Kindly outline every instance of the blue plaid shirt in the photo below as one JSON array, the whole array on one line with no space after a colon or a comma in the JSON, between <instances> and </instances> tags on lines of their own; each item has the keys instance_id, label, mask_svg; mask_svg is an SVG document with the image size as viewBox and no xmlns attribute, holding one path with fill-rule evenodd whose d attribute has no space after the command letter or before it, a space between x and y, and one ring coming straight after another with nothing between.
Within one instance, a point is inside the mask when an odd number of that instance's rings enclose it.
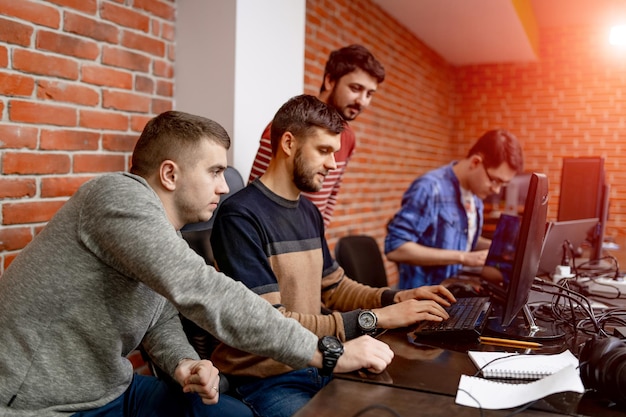
<instances>
[{"instance_id":1,"label":"blue plaid shirt","mask_svg":"<svg viewBox=\"0 0 626 417\"><path fill-rule=\"evenodd\" d=\"M431 171L416 179L404 194L401 208L388 224L388 233L385 240L385 253L389 253L407 242L415 242L428 247L467 251L468 227L467 214L462 202L459 182L452 169L453 163L442 167ZM417 266L399 263L399 289L407 289L427 285L439 284L445 279L458 273L463 265ZM481 233L483 224L483 201L474 195L476 207L478 228L472 244L474 249Z\"/></svg>"}]
</instances>

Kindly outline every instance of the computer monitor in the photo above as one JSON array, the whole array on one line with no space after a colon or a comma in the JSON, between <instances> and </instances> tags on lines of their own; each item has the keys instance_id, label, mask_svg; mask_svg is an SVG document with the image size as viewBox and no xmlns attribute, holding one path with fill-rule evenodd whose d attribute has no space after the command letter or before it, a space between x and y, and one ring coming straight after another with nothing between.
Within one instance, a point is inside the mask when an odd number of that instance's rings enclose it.
<instances>
[{"instance_id":1,"label":"computer monitor","mask_svg":"<svg viewBox=\"0 0 626 417\"><path fill-rule=\"evenodd\" d=\"M572 257L576 256L583 244L587 242L591 245L597 233L597 228L600 223L598 218L586 219L551 222L548 225L544 241L537 276L550 276L554 273L557 266L562 264L565 255ZM577 253L569 253L572 249ZM570 245L564 246L568 241Z\"/></svg>"},{"instance_id":2,"label":"computer monitor","mask_svg":"<svg viewBox=\"0 0 626 417\"><path fill-rule=\"evenodd\" d=\"M595 218L599 219L595 235L591 240L592 248L589 258L593 260L599 260L602 256L602 245L604 238L605 225L608 214L608 208L609 188L605 181L604 158L600 157L567 157L563 159L557 221L563 221Z\"/></svg>"},{"instance_id":3,"label":"computer monitor","mask_svg":"<svg viewBox=\"0 0 626 417\"><path fill-rule=\"evenodd\" d=\"M524 207L532 174L526 172L517 175L507 184L501 192L504 196L505 202L504 213L516 215L519 214Z\"/></svg>"},{"instance_id":4,"label":"computer monitor","mask_svg":"<svg viewBox=\"0 0 626 417\"><path fill-rule=\"evenodd\" d=\"M592 248L590 259L594 261L600 260L603 256L603 247L606 225L608 219L609 213L610 191L610 187L607 183L602 188L602 200L601 210L599 214L599 220L595 230L595 233L593 237Z\"/></svg>"},{"instance_id":5,"label":"computer monitor","mask_svg":"<svg viewBox=\"0 0 626 417\"><path fill-rule=\"evenodd\" d=\"M562 221L595 218L601 218L600 214L602 210L603 188L605 184L604 176L604 159L600 157L565 157L563 161L561 179L557 221Z\"/></svg>"},{"instance_id":6,"label":"computer monitor","mask_svg":"<svg viewBox=\"0 0 626 417\"><path fill-rule=\"evenodd\" d=\"M538 269L545 230L548 205L548 181L546 175L539 173L532 173L522 216L502 214L493 239L500 242L500 233L509 237L501 240L515 243L496 243L496 247L489 251L489 255L482 273L487 290L491 290L493 300L496 307L487 328L493 332L506 334L507 336L527 338L551 338L563 336L549 329L547 330L537 327L527 306L530 291ZM502 277L500 286L492 285L496 276ZM519 323L517 319L520 312L524 312L524 323Z\"/></svg>"}]
</instances>

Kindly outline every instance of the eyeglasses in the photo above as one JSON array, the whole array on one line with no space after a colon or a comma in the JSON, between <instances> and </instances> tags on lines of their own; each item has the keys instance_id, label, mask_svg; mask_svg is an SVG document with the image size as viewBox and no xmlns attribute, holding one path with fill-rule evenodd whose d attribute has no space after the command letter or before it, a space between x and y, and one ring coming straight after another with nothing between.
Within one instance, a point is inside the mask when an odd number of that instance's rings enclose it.
<instances>
[{"instance_id":1,"label":"eyeglasses","mask_svg":"<svg viewBox=\"0 0 626 417\"><path fill-rule=\"evenodd\" d=\"M486 167L484 163L484 161L481 162L483 168L486 175L490 181L493 187L498 188L508 185L508 181L504 181L498 178L495 178L491 176Z\"/></svg>"}]
</instances>

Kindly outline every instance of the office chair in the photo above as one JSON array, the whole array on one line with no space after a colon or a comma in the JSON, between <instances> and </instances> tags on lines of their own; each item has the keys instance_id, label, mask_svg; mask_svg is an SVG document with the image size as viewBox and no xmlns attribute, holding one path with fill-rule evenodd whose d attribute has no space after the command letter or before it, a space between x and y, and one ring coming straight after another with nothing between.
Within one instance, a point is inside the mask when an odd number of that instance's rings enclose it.
<instances>
[{"instance_id":1,"label":"office chair","mask_svg":"<svg viewBox=\"0 0 626 417\"><path fill-rule=\"evenodd\" d=\"M341 237L338 241L335 247L335 257L337 262L345 271L347 276L361 283L374 287L384 287L388 286L386 272L382 255L376 241L373 237L366 235L353 235Z\"/></svg>"},{"instance_id":2,"label":"office chair","mask_svg":"<svg viewBox=\"0 0 626 417\"><path fill-rule=\"evenodd\" d=\"M210 238L214 219L223 201L244 187L244 182L242 177L238 171L232 166L228 166L224 173L226 182L229 188L229 192L221 196L218 206L210 220L204 222L189 224L185 225L181 230L182 236L193 250L204 258L206 263L210 265L214 265L214 259L210 244Z\"/></svg>"}]
</instances>

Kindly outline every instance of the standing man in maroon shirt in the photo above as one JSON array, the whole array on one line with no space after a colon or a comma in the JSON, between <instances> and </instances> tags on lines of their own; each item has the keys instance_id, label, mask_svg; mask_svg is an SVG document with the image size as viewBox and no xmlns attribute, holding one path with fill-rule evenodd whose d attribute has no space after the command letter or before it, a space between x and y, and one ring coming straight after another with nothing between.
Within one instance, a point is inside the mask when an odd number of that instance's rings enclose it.
<instances>
[{"instance_id":1,"label":"standing man in maroon shirt","mask_svg":"<svg viewBox=\"0 0 626 417\"><path fill-rule=\"evenodd\" d=\"M364 110L368 107L379 84L383 82L385 77L385 72L384 68L365 47L356 44L344 47L331 53L326 64L323 80L318 97L320 100L337 109L344 119L346 125L341 137L341 148L335 155L337 169L332 171L326 176L321 191L303 194L314 203L323 215L325 227L328 227L332 217L343 174L350 158L355 150L356 140L354 133L347 122L354 120ZM268 125L262 135L259 148L252 167L249 182L262 175L266 170L272 155L270 140L270 125Z\"/></svg>"}]
</instances>

